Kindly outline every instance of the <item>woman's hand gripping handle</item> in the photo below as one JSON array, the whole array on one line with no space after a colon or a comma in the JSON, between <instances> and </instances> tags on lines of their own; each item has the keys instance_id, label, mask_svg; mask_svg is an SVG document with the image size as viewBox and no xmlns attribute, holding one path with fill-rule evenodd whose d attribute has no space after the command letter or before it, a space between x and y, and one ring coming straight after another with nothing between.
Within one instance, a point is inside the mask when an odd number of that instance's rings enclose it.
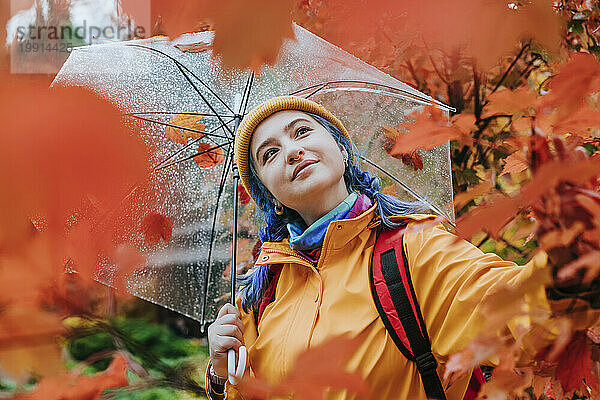
<instances>
[{"instance_id":1,"label":"woman's hand gripping handle","mask_svg":"<svg viewBox=\"0 0 600 400\"><path fill-rule=\"evenodd\" d=\"M247 354L246 348L244 346L243 333L244 327L240 317L240 313L234 305L230 304L225 304L220 310L216 319L208 328L208 336L210 356L215 374L219 377L229 377L229 382L235 386L241 378L245 370ZM238 358L238 363L236 368L236 358Z\"/></svg>"}]
</instances>

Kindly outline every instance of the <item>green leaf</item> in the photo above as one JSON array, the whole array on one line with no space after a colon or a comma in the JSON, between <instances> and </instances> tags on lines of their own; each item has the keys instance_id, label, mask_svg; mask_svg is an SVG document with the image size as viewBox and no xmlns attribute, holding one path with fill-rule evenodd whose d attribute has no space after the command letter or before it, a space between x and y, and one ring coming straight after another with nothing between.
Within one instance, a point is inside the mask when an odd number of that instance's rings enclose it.
<instances>
[{"instance_id":1,"label":"green leaf","mask_svg":"<svg viewBox=\"0 0 600 400\"><path fill-rule=\"evenodd\" d=\"M568 32L577 33L583 33L584 29L583 28L583 22L579 20L573 20L568 22Z\"/></svg>"}]
</instances>

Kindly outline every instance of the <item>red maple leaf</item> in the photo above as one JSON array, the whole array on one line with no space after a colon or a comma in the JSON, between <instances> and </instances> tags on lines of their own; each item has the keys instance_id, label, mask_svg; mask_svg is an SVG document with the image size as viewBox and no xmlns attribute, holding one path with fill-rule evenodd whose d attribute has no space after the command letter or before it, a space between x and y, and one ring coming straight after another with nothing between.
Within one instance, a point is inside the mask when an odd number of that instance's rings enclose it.
<instances>
[{"instance_id":1,"label":"red maple leaf","mask_svg":"<svg viewBox=\"0 0 600 400\"><path fill-rule=\"evenodd\" d=\"M409 154L403 154L401 158L402 158L402 162L406 165L413 168L415 171L423 169L423 162L421 157L417 152L413 152Z\"/></svg>"},{"instance_id":2,"label":"red maple leaf","mask_svg":"<svg viewBox=\"0 0 600 400\"><path fill-rule=\"evenodd\" d=\"M145 236L145 240L146 244L151 245L157 244L161 238L168 243L171 237L172 233L173 224L170 218L157 213L149 213L144 219L141 225L141 229Z\"/></svg>"},{"instance_id":3,"label":"red maple leaf","mask_svg":"<svg viewBox=\"0 0 600 400\"><path fill-rule=\"evenodd\" d=\"M222 148L215 146L211 144L200 142L198 148L198 155L192 158L201 168L208 168L213 167L219 163L224 160L224 152Z\"/></svg>"},{"instance_id":4,"label":"red maple leaf","mask_svg":"<svg viewBox=\"0 0 600 400\"><path fill-rule=\"evenodd\" d=\"M243 185L241 183L239 184L238 185L238 189L239 197L241 204L246 204L250 202L251 201L251 197L250 196Z\"/></svg>"},{"instance_id":5,"label":"red maple leaf","mask_svg":"<svg viewBox=\"0 0 600 400\"><path fill-rule=\"evenodd\" d=\"M592 371L592 363L590 346L585 331L577 331L573 336L571 340L564 350L557 358L556 378L560 381L565 391L576 390L581 389L585 379L585 384L597 390L600 386L598 381Z\"/></svg>"}]
</instances>

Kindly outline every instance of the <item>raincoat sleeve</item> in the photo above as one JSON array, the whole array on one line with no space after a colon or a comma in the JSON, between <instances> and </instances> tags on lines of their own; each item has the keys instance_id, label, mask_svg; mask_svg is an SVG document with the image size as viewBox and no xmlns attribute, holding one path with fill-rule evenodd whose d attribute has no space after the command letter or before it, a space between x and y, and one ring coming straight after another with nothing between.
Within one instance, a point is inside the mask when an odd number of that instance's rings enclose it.
<instances>
[{"instance_id":1,"label":"raincoat sleeve","mask_svg":"<svg viewBox=\"0 0 600 400\"><path fill-rule=\"evenodd\" d=\"M256 340L258 333L252 310L246 314L241 305L241 297L236 298L236 305L241 314L241 319L244 326L244 330L243 334L244 338L244 344L249 351L245 374L250 374L250 376L254 377L254 373L251 364L251 348ZM246 399L236 387L227 382L225 388L228 400L239 400Z\"/></svg>"},{"instance_id":2,"label":"raincoat sleeve","mask_svg":"<svg viewBox=\"0 0 600 400\"><path fill-rule=\"evenodd\" d=\"M409 228L403 238L414 288L428 329L433 351L442 363L451 355L461 350L479 333L488 329L493 318L501 318L502 310L511 317L504 323L503 331L517 338L520 325L526 327L532 323L532 316L563 310L574 300L548 301L543 282L546 275L547 255L541 251L530 262L523 266L504 260L494 254L485 254L480 249L448 232L440 225L433 228L419 229L410 223ZM523 314L515 318L509 307L518 307L519 303L510 304L512 299L499 300L497 312L482 311L482 304L494 294L503 288L518 285L528 285ZM522 362L528 361L542 348L551 343L557 333L551 329L521 338L521 346L525 354ZM600 310L592 310L588 307L576 307L583 310L571 315L576 329L587 327L600 320ZM494 365L498 361L491 359L487 363Z\"/></svg>"}]
</instances>

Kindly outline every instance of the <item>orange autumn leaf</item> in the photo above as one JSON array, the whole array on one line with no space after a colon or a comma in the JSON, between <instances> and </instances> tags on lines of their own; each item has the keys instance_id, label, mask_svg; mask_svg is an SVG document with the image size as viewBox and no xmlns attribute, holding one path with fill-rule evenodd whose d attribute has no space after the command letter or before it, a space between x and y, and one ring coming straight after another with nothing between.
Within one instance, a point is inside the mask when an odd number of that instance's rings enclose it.
<instances>
[{"instance_id":1,"label":"orange autumn leaf","mask_svg":"<svg viewBox=\"0 0 600 400\"><path fill-rule=\"evenodd\" d=\"M5 374L23 383L33 374L51 377L62 373L66 370L62 361L60 344L57 336L64 334L65 330L62 324L62 318L57 314L42 310L36 304L12 304L0 313L0 370Z\"/></svg>"},{"instance_id":2,"label":"orange autumn leaf","mask_svg":"<svg viewBox=\"0 0 600 400\"><path fill-rule=\"evenodd\" d=\"M464 132L450 125L447 117L443 115L442 111L432 106L427 106L422 112L416 111L409 115L409 118L414 118L415 122L400 123L397 129L387 127L383 128L396 140L388 154L394 156L411 153L421 148L425 150L429 150L464 135ZM408 130L408 134L403 134L399 131L404 129Z\"/></svg>"},{"instance_id":3,"label":"orange autumn leaf","mask_svg":"<svg viewBox=\"0 0 600 400\"><path fill-rule=\"evenodd\" d=\"M573 241L577 236L583 232L585 228L583 223L579 221L575 221L572 225L565 229L560 229L552 230L543 234L539 239L541 247L547 250L557 247L568 247Z\"/></svg>"},{"instance_id":4,"label":"orange autumn leaf","mask_svg":"<svg viewBox=\"0 0 600 400\"><path fill-rule=\"evenodd\" d=\"M594 226L600 229L600 193L595 192L591 191L580 190L579 194L575 195L575 199L578 204L586 211L589 217L588 222Z\"/></svg>"},{"instance_id":5,"label":"orange autumn leaf","mask_svg":"<svg viewBox=\"0 0 600 400\"><path fill-rule=\"evenodd\" d=\"M213 48L215 55L220 56L225 66L240 68L251 68L258 73L262 64L274 64L284 39L293 37L291 13L293 4L291 0L260 0L251 2L244 0L230 0L222 2L211 2L206 11L208 18L213 22L215 33Z\"/></svg>"},{"instance_id":6,"label":"orange autumn leaf","mask_svg":"<svg viewBox=\"0 0 600 400\"><path fill-rule=\"evenodd\" d=\"M5 282L0 293L0 303L9 304L29 303L36 300L41 291L63 274L64 270L64 261L54 256L56 240L46 232L37 234L31 238L19 249L12 248L10 253L0 254L0 282Z\"/></svg>"},{"instance_id":7,"label":"orange autumn leaf","mask_svg":"<svg viewBox=\"0 0 600 400\"><path fill-rule=\"evenodd\" d=\"M473 208L457 219L457 232L460 237L469 240L473 234L481 230L484 230L494 237L497 237L499 230L513 217L517 214L519 207L518 201L510 197L501 195L493 195L488 201Z\"/></svg>"},{"instance_id":8,"label":"orange autumn leaf","mask_svg":"<svg viewBox=\"0 0 600 400\"><path fill-rule=\"evenodd\" d=\"M475 115L469 113L463 112L463 113L453 116L451 120L452 125L461 131L466 135L470 135L471 131L475 125L476 119Z\"/></svg>"},{"instance_id":9,"label":"orange autumn leaf","mask_svg":"<svg viewBox=\"0 0 600 400\"><path fill-rule=\"evenodd\" d=\"M483 117L500 114L515 115L525 112L534 106L537 98L536 93L531 91L528 87L522 87L513 91L508 89L495 92L487 98L488 102L484 109Z\"/></svg>"},{"instance_id":10,"label":"orange autumn leaf","mask_svg":"<svg viewBox=\"0 0 600 400\"><path fill-rule=\"evenodd\" d=\"M183 52L195 53L199 52L203 52L211 49L212 45L211 43L199 42L195 42L197 43L185 44L177 44L173 47L175 47L178 49Z\"/></svg>"},{"instance_id":11,"label":"orange autumn leaf","mask_svg":"<svg viewBox=\"0 0 600 400\"><path fill-rule=\"evenodd\" d=\"M523 156L518 152L516 152L511 154L505 158L505 164L501 173L500 176L507 174L519 173L523 171L529 167L527 162Z\"/></svg>"},{"instance_id":12,"label":"orange autumn leaf","mask_svg":"<svg viewBox=\"0 0 600 400\"><path fill-rule=\"evenodd\" d=\"M582 284L589 284L600 275L600 250L592 251L580 256L574 261L564 266L558 271L557 276L559 280L566 280L577 277L581 271L585 271L582 280Z\"/></svg>"},{"instance_id":13,"label":"orange autumn leaf","mask_svg":"<svg viewBox=\"0 0 600 400\"><path fill-rule=\"evenodd\" d=\"M192 158L201 168L208 168L213 167L224 160L224 152L222 147L215 147L215 145L201 142L198 147L198 155Z\"/></svg>"},{"instance_id":14,"label":"orange autumn leaf","mask_svg":"<svg viewBox=\"0 0 600 400\"><path fill-rule=\"evenodd\" d=\"M550 91L547 95L541 96L538 100L538 110L558 107L563 111L562 115L567 115L577 110L583 103L585 97L595 92L600 91L600 64L592 54L576 53L572 55L570 61L562 66L558 74L553 77L548 85Z\"/></svg>"},{"instance_id":15,"label":"orange autumn leaf","mask_svg":"<svg viewBox=\"0 0 600 400\"><path fill-rule=\"evenodd\" d=\"M442 378L445 387L451 386L459 379L472 372L473 369L478 367L485 361L493 357L504 344L500 337L494 336L479 335L468 343L466 347L460 351L451 355L445 365L444 374Z\"/></svg>"},{"instance_id":16,"label":"orange autumn leaf","mask_svg":"<svg viewBox=\"0 0 600 400\"><path fill-rule=\"evenodd\" d=\"M200 0L196 1L174 0L152 0L152 6L153 24L159 23L160 27L156 26L155 28L160 28L161 34L163 33L167 35L172 39L184 33L197 31L201 29L205 26L203 20L206 16L206 7L208 2ZM135 0L122 0L121 5L125 14L130 14L129 8L138 6L139 2Z\"/></svg>"},{"instance_id":17,"label":"orange autumn leaf","mask_svg":"<svg viewBox=\"0 0 600 400\"><path fill-rule=\"evenodd\" d=\"M592 179L600 176L600 158L589 158L591 159L573 160L567 160L563 161L559 160L547 162L539 167L532 180L521 190L524 201L529 204L537 200L540 196L551 188L555 188L562 182L569 182L575 184L586 184Z\"/></svg>"},{"instance_id":18,"label":"orange autumn leaf","mask_svg":"<svg viewBox=\"0 0 600 400\"><path fill-rule=\"evenodd\" d=\"M149 213L144 219L141 224L141 229L144 234L144 239L147 245L156 245L162 238L167 244L171 238L173 225L171 219L163 215L156 213Z\"/></svg>"},{"instance_id":19,"label":"orange autumn leaf","mask_svg":"<svg viewBox=\"0 0 600 400\"><path fill-rule=\"evenodd\" d=\"M80 272L89 278L92 265L102 245L108 253L113 246L109 241L97 240L110 229L96 225L94 234L88 229L89 235L84 239L77 236L72 228L78 221L74 214L88 198L95 198L100 204L117 205L134 182L144 181L148 171L148 150L141 141L124 127L120 113L113 105L82 88L48 88L23 80L4 78L0 82L0 114L5 128L0 133L0 186L10 192L11 196L0 196L0 261L3 273L17 272L11 278L22 280L21 293L29 295L38 290L44 278L46 285L59 280L68 259L77 258ZM43 232L31 230L31 217L45 222ZM75 242L82 243L88 241L95 245L77 246ZM19 104L28 104L32 109L25 109ZM69 110L69 118L64 118L64 110ZM25 270L17 269L18 264L26 266ZM36 118L30 116L35 108ZM39 251L25 251L30 247ZM17 290L18 286L4 292Z\"/></svg>"},{"instance_id":20,"label":"orange autumn leaf","mask_svg":"<svg viewBox=\"0 0 600 400\"><path fill-rule=\"evenodd\" d=\"M592 327L588 328L587 335L590 340L594 343L598 345L600 345L600 324L599 324Z\"/></svg>"},{"instance_id":21,"label":"orange autumn leaf","mask_svg":"<svg viewBox=\"0 0 600 400\"><path fill-rule=\"evenodd\" d=\"M203 137L204 133L198 131L204 131L206 128L205 124L199 122L204 115L184 114L178 114L169 121L169 123L178 127L170 126L166 127L165 132L166 136L173 141L184 145L188 143L188 139L197 139Z\"/></svg>"},{"instance_id":22,"label":"orange autumn leaf","mask_svg":"<svg viewBox=\"0 0 600 400\"><path fill-rule=\"evenodd\" d=\"M146 264L146 259L139 250L129 243L121 243L115 247L109 256L117 268L115 274L113 284L118 289L123 290L126 286L126 281L131 273L138 269L142 268Z\"/></svg>"},{"instance_id":23,"label":"orange autumn leaf","mask_svg":"<svg viewBox=\"0 0 600 400\"><path fill-rule=\"evenodd\" d=\"M366 3L350 0L330 0L326 2L308 2L320 4L314 7L316 13L327 18L322 26L325 38L345 48L349 47L356 43L364 43L371 38L376 38L383 32L386 41L403 44L391 57L396 58L407 59L415 47L423 53L432 48L450 54L459 49L464 58L476 60L478 68L487 69L496 64L501 57L516 50L521 41L532 39L554 54L558 53L561 40L562 21L555 11L551 0L538 0L519 3L519 7L509 7L506 2L491 2L483 0L444 0L432 2L391 2L387 0L373 0ZM498 25L498 21L502 21L500 29L490 29ZM424 49L423 41L428 47Z\"/></svg>"},{"instance_id":24,"label":"orange autumn leaf","mask_svg":"<svg viewBox=\"0 0 600 400\"><path fill-rule=\"evenodd\" d=\"M531 205L543 195L563 182L570 182L576 184L584 184L596 177L600 176L600 159L592 158L581 160L549 161L541 165L529 183L522 188L519 195L512 197L501 195L492 196L488 202L477 206L472 209L457 220L457 229L460 236L468 239L476 232L483 229L495 237L499 231L521 208Z\"/></svg>"},{"instance_id":25,"label":"orange autumn leaf","mask_svg":"<svg viewBox=\"0 0 600 400\"><path fill-rule=\"evenodd\" d=\"M493 332L503 329L506 325L506 321L517 315L524 313L526 303L525 298L538 292L541 286L548 285L552 282L551 272L547 269L538 269L528 277L517 284L510 285L505 283L497 285L493 292L487 294L481 303L481 313L486 316L486 330Z\"/></svg>"},{"instance_id":26,"label":"orange autumn leaf","mask_svg":"<svg viewBox=\"0 0 600 400\"><path fill-rule=\"evenodd\" d=\"M600 127L600 111L592 108L588 105L577 108L574 112L573 112L555 119L557 120L552 125L552 130L554 134L559 134L570 133L585 137L590 135L590 128L595 128Z\"/></svg>"},{"instance_id":27,"label":"orange autumn leaf","mask_svg":"<svg viewBox=\"0 0 600 400\"><path fill-rule=\"evenodd\" d=\"M113 359L108 367L105 371L91 375L84 375L68 374L55 378L42 379L39 384L33 392L14 397L13 400L45 400L49 399L68 400L98 400L103 392L108 389L122 387L128 385L127 372L127 360L123 355L117 354Z\"/></svg>"},{"instance_id":28,"label":"orange autumn leaf","mask_svg":"<svg viewBox=\"0 0 600 400\"><path fill-rule=\"evenodd\" d=\"M94 226L86 223L80 223L70 230L65 242L65 254L68 258L67 265L77 271L79 278L90 284L93 279L98 266L99 256L102 252L112 248L113 244L109 242L110 238L108 234L102 235L94 231Z\"/></svg>"},{"instance_id":29,"label":"orange autumn leaf","mask_svg":"<svg viewBox=\"0 0 600 400\"><path fill-rule=\"evenodd\" d=\"M537 375L534 375L532 385L531 383L533 393L536 399L539 399L544 393L547 397L550 394L546 391L550 386L550 377L546 377Z\"/></svg>"},{"instance_id":30,"label":"orange autumn leaf","mask_svg":"<svg viewBox=\"0 0 600 400\"><path fill-rule=\"evenodd\" d=\"M458 193L454 198L454 204L457 209L460 209L474 199L482 196L490 192L493 188L493 182L490 180L486 180L474 186L469 188L466 191Z\"/></svg>"},{"instance_id":31,"label":"orange autumn leaf","mask_svg":"<svg viewBox=\"0 0 600 400\"><path fill-rule=\"evenodd\" d=\"M241 391L251 397L265 398L271 396L280 396L290 394L301 400L321 399L326 388L344 389L357 394L363 398L370 398L367 383L356 373L345 372L345 362L356 349L360 342L359 338L336 337L316 346L312 347L299 355L289 373L282 379L278 385L274 386L261 379L246 376L242 382Z\"/></svg>"},{"instance_id":32,"label":"orange autumn leaf","mask_svg":"<svg viewBox=\"0 0 600 400\"><path fill-rule=\"evenodd\" d=\"M250 68L258 72L263 64L274 64L284 39L293 37L291 13L293 6L292 0L262 0L251 2L236 0L221 2L206 0L200 0L191 2L180 0L156 0L152 2L153 14L160 17L161 26L172 39L182 33L207 29L207 20L215 32L212 48L215 55L219 57L226 67Z\"/></svg>"},{"instance_id":33,"label":"orange autumn leaf","mask_svg":"<svg viewBox=\"0 0 600 400\"><path fill-rule=\"evenodd\" d=\"M522 398L525 394L525 389L529 387L532 379L532 374L530 370L520 371L497 369L492 372L492 378L483 385L479 394L484 399L495 399L518 398Z\"/></svg>"}]
</instances>

